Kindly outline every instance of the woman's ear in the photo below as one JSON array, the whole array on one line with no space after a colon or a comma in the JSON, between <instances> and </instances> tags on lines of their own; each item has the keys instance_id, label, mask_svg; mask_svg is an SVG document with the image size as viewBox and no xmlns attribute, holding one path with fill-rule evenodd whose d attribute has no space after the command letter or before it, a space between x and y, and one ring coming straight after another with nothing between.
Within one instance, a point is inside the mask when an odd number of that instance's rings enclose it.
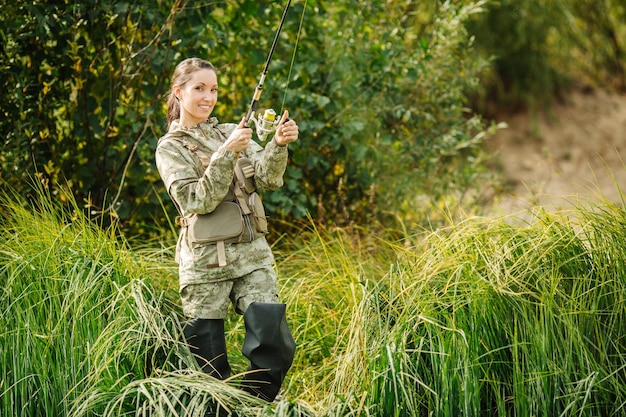
<instances>
[{"instance_id":1,"label":"woman's ear","mask_svg":"<svg viewBox=\"0 0 626 417\"><path fill-rule=\"evenodd\" d=\"M176 99L179 100L180 100L180 94L181 90L179 86L174 86L173 89L172 89Z\"/></svg>"}]
</instances>

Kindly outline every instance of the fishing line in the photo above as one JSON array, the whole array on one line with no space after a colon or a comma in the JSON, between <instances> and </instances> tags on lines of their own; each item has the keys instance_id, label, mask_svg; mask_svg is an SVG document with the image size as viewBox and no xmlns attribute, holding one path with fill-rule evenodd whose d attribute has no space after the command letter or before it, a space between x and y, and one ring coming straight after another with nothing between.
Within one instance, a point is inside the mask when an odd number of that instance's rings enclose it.
<instances>
[{"instance_id":1,"label":"fishing line","mask_svg":"<svg viewBox=\"0 0 626 417\"><path fill-rule=\"evenodd\" d=\"M308 0L305 0L297 34L296 40L288 74L287 82L281 105L281 109L280 113L282 114L284 111L285 103L288 91L292 73L293 68L298 47L304 19L306 11Z\"/></svg>"}]
</instances>

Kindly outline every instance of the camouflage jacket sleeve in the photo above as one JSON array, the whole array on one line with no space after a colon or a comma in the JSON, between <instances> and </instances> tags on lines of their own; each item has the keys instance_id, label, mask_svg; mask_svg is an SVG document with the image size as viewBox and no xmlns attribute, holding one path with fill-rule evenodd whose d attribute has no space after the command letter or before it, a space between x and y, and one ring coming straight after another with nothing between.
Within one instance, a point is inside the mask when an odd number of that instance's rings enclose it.
<instances>
[{"instance_id":1,"label":"camouflage jacket sleeve","mask_svg":"<svg viewBox=\"0 0 626 417\"><path fill-rule=\"evenodd\" d=\"M177 141L166 137L160 141L155 157L158 170L169 194L183 216L195 213L202 214L212 212L225 197L233 180L234 170L237 154L227 150L221 146L211 155L210 163L206 169L200 164L194 153Z\"/></svg>"},{"instance_id":2,"label":"camouflage jacket sleeve","mask_svg":"<svg viewBox=\"0 0 626 417\"><path fill-rule=\"evenodd\" d=\"M283 177L287 165L288 157L288 153L287 146L279 146L273 139L268 142L264 148L255 142L251 142L246 154L253 162L255 170L255 182L259 191L270 190L275 190L283 185Z\"/></svg>"}]
</instances>

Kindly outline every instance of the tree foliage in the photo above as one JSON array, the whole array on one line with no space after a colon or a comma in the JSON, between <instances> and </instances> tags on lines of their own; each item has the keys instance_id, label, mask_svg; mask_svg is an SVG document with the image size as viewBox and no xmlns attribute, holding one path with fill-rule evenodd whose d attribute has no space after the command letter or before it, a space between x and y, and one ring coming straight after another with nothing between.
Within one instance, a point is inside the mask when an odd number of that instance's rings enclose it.
<instances>
[{"instance_id":1,"label":"tree foliage","mask_svg":"<svg viewBox=\"0 0 626 417\"><path fill-rule=\"evenodd\" d=\"M532 108L542 104L565 89L574 81L581 81L592 86L601 86L626 92L626 8L621 0L577 0L555 1L529 0L522 2L511 0L501 0L488 2L487 12L468 23L469 31L476 35L476 51L494 59L491 73L482 81L490 98L500 104L515 107L526 105Z\"/></svg>"},{"instance_id":2,"label":"tree foliage","mask_svg":"<svg viewBox=\"0 0 626 417\"><path fill-rule=\"evenodd\" d=\"M578 29L569 41L579 43L579 52L592 51L598 64L614 58L613 74L623 71L622 41L624 8L610 1L571 3L565 16L555 2L469 2L354 1L294 0L271 65L260 107L287 108L301 127L301 140L290 146L291 158L283 188L263 196L272 217L301 218L309 213L322 222L366 222L387 212L411 212L420 196L435 198L476 186L480 168L478 146L489 130L480 116L467 109L469 93L475 89L492 53L496 56L494 74L522 91L548 90L539 77L562 76L550 55L563 40L553 33L560 15ZM165 100L173 67L182 59L194 55L209 59L219 68L220 102L213 113L223 121L236 121L246 112L285 4L247 0L195 3L188 1L80 1L20 0L4 5L0 20L0 52L3 148L0 158L0 179L26 194L30 190L22 186L34 175L61 199L58 186L67 183L91 214L118 221L133 234L144 235L167 224L165 213L174 214L155 168L153 155L158 138L165 133ZM499 42L488 43L477 28L493 31ZM614 42L595 49L597 39L613 38ZM579 20L591 8L593 20ZM473 44L473 33L478 33L479 50Z\"/></svg>"},{"instance_id":3,"label":"tree foliage","mask_svg":"<svg viewBox=\"0 0 626 417\"><path fill-rule=\"evenodd\" d=\"M35 175L56 194L58 185L67 182L94 215L104 214L132 224L134 231L143 232L150 222L163 225L163 201L167 199L152 161L157 139L164 133L164 99L171 70L182 57L201 56L212 60L220 70L221 103L214 112L224 121L236 120L245 111L274 33L282 4L248 1L199 4L179 0L172 5L161 1L54 3L42 0L33 2L18 1L7 7L2 16L3 127L5 134L1 165L2 178L15 187ZM374 200L395 200L408 187L418 190L433 190L438 181L429 180L435 171L455 171L442 161L482 129L476 119L465 120L463 90L473 78L475 67L468 55L468 37L459 24L469 11L446 3L435 9L422 9L407 2L338 2L295 2L285 27L266 86L265 104L288 107L301 126L302 140L292 147L292 160L283 189L265 197L272 213L300 217L310 212L327 219L363 219L365 214L375 214Z\"/></svg>"},{"instance_id":4,"label":"tree foliage","mask_svg":"<svg viewBox=\"0 0 626 417\"><path fill-rule=\"evenodd\" d=\"M0 123L5 134L1 159L2 179L16 187L29 182L28 178L35 175L48 185L51 192L60 196L57 185L66 183L77 193L89 210L97 212L105 210L114 216L129 219L150 202L155 172L152 155L160 129L158 125L163 114L161 97L173 55L171 29L176 10L163 1L151 3L152 7L140 7L134 2L104 3L92 0L78 3L38 1L32 2L19 1L6 6L2 15L2 35L4 47L2 53L2 116Z\"/></svg>"}]
</instances>

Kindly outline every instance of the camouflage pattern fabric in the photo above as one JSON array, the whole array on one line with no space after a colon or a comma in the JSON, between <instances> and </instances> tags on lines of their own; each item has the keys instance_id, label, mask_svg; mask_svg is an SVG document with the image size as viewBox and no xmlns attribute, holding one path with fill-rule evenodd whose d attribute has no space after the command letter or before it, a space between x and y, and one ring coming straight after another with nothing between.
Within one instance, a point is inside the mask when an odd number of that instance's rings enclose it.
<instances>
[{"instance_id":1,"label":"camouflage pattern fabric","mask_svg":"<svg viewBox=\"0 0 626 417\"><path fill-rule=\"evenodd\" d=\"M229 190L233 181L235 165L238 155L225 149L223 145L229 135L235 128L237 124L219 124L217 118L213 117L193 128L185 128L175 121L171 125L168 133L160 139L155 153L157 168L169 194L181 215L186 216L195 213L202 214L211 212L227 197L231 197ZM182 228L178 240L179 258L179 282L181 290L187 285L209 283L236 279L247 275L258 269L273 268L274 257L264 236L248 243L238 243L226 244L227 266L218 267L216 244L192 245L189 241L186 228ZM255 171L255 180L258 191L272 190L282 186L288 155L287 147L281 147L271 139L264 148L252 140L247 150L242 153L252 161ZM204 166L199 157L176 140L172 139L175 134L198 146L201 152L211 157L208 166Z\"/></svg>"},{"instance_id":2,"label":"camouflage pattern fabric","mask_svg":"<svg viewBox=\"0 0 626 417\"><path fill-rule=\"evenodd\" d=\"M209 319L221 319L227 316L229 305L229 298L238 314L244 314L247 309L252 302L271 303L278 303L276 277L272 267L257 269L251 273L235 280L214 282L210 283L186 285L180 289L183 311L186 316Z\"/></svg>"}]
</instances>

